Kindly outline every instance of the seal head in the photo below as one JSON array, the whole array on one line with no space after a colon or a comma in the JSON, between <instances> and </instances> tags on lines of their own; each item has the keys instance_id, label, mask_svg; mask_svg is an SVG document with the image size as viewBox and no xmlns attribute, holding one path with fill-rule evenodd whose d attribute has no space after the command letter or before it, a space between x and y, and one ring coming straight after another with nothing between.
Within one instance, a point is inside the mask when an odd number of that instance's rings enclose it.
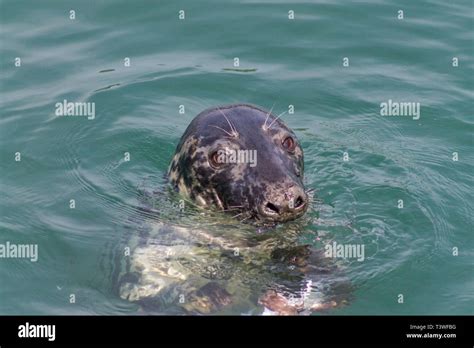
<instances>
[{"instance_id":1,"label":"seal head","mask_svg":"<svg viewBox=\"0 0 474 348\"><path fill-rule=\"evenodd\" d=\"M205 110L195 117L186 130L179 143L169 169L169 179L175 190L205 207L214 206L223 211L239 212L238 216L243 220L255 220L265 222L281 222L294 219L304 214L308 205L308 198L302 182L304 166L303 151L294 133L276 116L256 106L244 104L235 104Z\"/></svg>"}]
</instances>

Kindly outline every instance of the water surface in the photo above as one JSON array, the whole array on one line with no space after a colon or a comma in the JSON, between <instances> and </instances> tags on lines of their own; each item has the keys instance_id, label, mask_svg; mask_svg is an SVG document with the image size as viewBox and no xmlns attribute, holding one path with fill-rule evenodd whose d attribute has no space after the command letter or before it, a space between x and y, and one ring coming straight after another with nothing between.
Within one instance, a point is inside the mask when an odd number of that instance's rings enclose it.
<instances>
[{"instance_id":1,"label":"water surface","mask_svg":"<svg viewBox=\"0 0 474 348\"><path fill-rule=\"evenodd\" d=\"M354 299L348 306L329 312L333 314L472 314L474 306L473 259L473 81L473 9L471 1L349 1L208 1L86 1L1 1L0 6L1 170L0 243L37 243L40 257L37 263L22 259L0 259L0 314L138 314L139 308L117 296L111 283L112 258L127 235L138 233L143 222L137 209L143 189L149 193L163 186L163 177L181 134L194 116L207 107L238 102L254 103L280 114L294 104L295 113L282 118L296 131L305 151L306 186L314 189L319 201L308 214L301 238L319 248L330 242L365 245L365 260L336 260L354 286ZM421 118L380 116L380 103L390 100L421 103ZM64 100L96 103L96 118L55 116L55 104ZM288 10L295 10L295 20L288 20ZM184 8L186 19L179 21L178 12ZM404 20L397 19L398 9L404 9ZM76 304L69 304L70 294L76 294ZM459 58L459 67L452 66L453 56ZM21 57L21 67L15 67L15 57ZM349 67L343 67L343 57L349 57ZM397 303L399 293L404 295L404 304ZM21 162L15 161L15 152L21 152ZM129 152L131 161L124 161L124 152ZM68 207L72 198L76 203L75 210ZM70 20L70 10L74 10L77 18ZM130 67L124 66L124 58L130 58ZM458 152L459 161L453 161L453 152ZM459 256L453 256L453 248L458 248ZM237 56L241 65L233 66ZM405 206L398 208L400 198Z\"/></svg>"}]
</instances>

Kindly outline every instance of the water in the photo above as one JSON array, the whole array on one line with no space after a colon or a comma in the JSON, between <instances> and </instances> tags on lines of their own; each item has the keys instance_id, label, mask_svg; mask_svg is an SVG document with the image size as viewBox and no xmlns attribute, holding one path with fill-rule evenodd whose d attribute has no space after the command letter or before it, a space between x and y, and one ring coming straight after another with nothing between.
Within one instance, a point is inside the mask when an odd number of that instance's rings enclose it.
<instances>
[{"instance_id":1,"label":"water","mask_svg":"<svg viewBox=\"0 0 474 348\"><path fill-rule=\"evenodd\" d=\"M296 113L282 117L295 130L305 149L305 180L307 188L314 188L319 200L304 219L302 239L322 249L326 243L365 244L365 260L335 260L354 286L352 302L330 314L472 314L474 306L473 259L473 78L473 7L471 1L397 1L300 1L289 4L282 1L173 1L86 1L75 1L4 1L0 2L1 39L1 213L0 242L38 244L40 258L36 263L23 259L0 259L0 314L136 314L139 307L120 298L111 285L112 258L128 235L136 234L144 223L138 210L142 189L149 192L163 188L163 177L180 136L192 118L206 107L236 102L255 103L280 114L293 104ZM421 103L421 118L380 116L380 103L390 100ZM96 103L95 118L55 116L55 104L64 100ZM178 20L178 10L185 9L186 20ZM240 58L240 69L234 70L234 57ZM295 20L288 20L288 10L295 10ZM452 57L459 57L459 67L452 67ZM404 9L404 20L397 19L398 9ZM14 67L15 57L21 57L21 67ZM343 57L349 57L349 67L343 67ZM77 12L74 21L69 18L69 10ZM124 58L130 57L131 67L124 66ZM21 152L21 162L15 161L15 152ZM404 295L404 304L397 303L399 294ZM179 114L179 105L185 105L185 114ZM453 152L458 152L459 161L452 161ZM76 203L75 209L68 208L72 198ZM70 294L75 294L75 304L70 303ZM453 256L453 248L458 248L459 256ZM132 159L124 162L125 151ZM404 208L396 207L401 198ZM343 161L345 151L350 160Z\"/></svg>"}]
</instances>

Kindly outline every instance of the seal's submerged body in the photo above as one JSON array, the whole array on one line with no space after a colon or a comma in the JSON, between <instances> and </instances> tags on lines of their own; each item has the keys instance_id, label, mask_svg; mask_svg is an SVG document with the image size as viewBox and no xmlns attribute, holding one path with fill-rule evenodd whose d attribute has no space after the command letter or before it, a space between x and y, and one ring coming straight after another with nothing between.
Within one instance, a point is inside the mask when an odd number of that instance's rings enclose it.
<instances>
[{"instance_id":1,"label":"seal's submerged body","mask_svg":"<svg viewBox=\"0 0 474 348\"><path fill-rule=\"evenodd\" d=\"M236 298L248 289L257 294L255 299L250 294L247 299L279 314L296 314L303 311L333 306L334 302L329 299L314 298L318 275L328 269L316 264L309 245L297 245L298 229L291 227L280 229L269 227L301 217L307 209L309 200L303 184L304 159L302 149L294 133L276 116L253 105L237 104L205 110L194 118L180 140L168 171L169 180L175 192L201 207L230 213L238 227L224 231L208 226L168 227L162 223L137 246L129 264L127 275L122 278L119 292L122 298L143 303L153 301L173 303L192 313L209 313L236 304ZM272 229L263 236L256 233L254 225ZM170 234L176 236L171 244L167 238Z\"/></svg>"}]
</instances>

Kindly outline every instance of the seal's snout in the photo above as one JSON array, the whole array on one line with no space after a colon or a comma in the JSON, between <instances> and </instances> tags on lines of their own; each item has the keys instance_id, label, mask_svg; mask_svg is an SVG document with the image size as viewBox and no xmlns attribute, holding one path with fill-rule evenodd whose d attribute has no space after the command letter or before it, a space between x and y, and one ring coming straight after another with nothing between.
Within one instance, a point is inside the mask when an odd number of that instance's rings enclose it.
<instances>
[{"instance_id":1,"label":"seal's snout","mask_svg":"<svg viewBox=\"0 0 474 348\"><path fill-rule=\"evenodd\" d=\"M302 215L306 211L308 198L303 188L299 186L292 185L285 190L278 192L273 192L258 206L258 211L262 219L276 221L286 221L294 219Z\"/></svg>"}]
</instances>

